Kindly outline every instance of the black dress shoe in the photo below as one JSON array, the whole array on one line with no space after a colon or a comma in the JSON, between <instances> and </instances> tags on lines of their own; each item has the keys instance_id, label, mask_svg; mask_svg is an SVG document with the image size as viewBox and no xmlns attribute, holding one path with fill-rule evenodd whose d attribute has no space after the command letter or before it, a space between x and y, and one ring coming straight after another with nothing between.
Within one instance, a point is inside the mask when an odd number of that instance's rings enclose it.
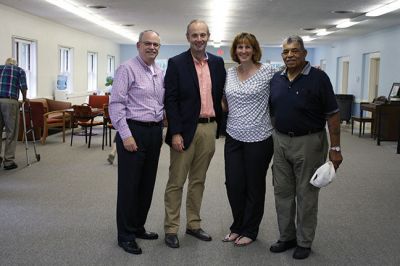
<instances>
[{"instance_id":1,"label":"black dress shoe","mask_svg":"<svg viewBox=\"0 0 400 266\"><path fill-rule=\"evenodd\" d=\"M158 239L158 234L154 232L145 231L144 233L139 234L135 234L136 238L149 240L153 240Z\"/></svg>"},{"instance_id":2,"label":"black dress shoe","mask_svg":"<svg viewBox=\"0 0 400 266\"><path fill-rule=\"evenodd\" d=\"M165 234L165 242L168 247L173 248L179 248L179 242L178 238L176 234Z\"/></svg>"},{"instance_id":3,"label":"black dress shoe","mask_svg":"<svg viewBox=\"0 0 400 266\"><path fill-rule=\"evenodd\" d=\"M10 170L14 169L18 167L17 164L13 163L9 165L4 165L4 169L6 170Z\"/></svg>"},{"instance_id":4,"label":"black dress shoe","mask_svg":"<svg viewBox=\"0 0 400 266\"><path fill-rule=\"evenodd\" d=\"M211 241L212 239L213 238L202 229L200 228L198 229L186 229L186 234L188 234L193 236L201 240L206 241Z\"/></svg>"},{"instance_id":5,"label":"black dress shoe","mask_svg":"<svg viewBox=\"0 0 400 266\"><path fill-rule=\"evenodd\" d=\"M297 246L297 242L295 238L294 240L288 241L281 241L279 240L274 244L270 247L270 251L274 253L278 253L283 252L290 249L295 247Z\"/></svg>"},{"instance_id":6,"label":"black dress shoe","mask_svg":"<svg viewBox=\"0 0 400 266\"><path fill-rule=\"evenodd\" d=\"M135 240L131 240L133 241L122 242L118 242L118 245L122 248L127 252L133 254L142 254L142 250L138 245Z\"/></svg>"},{"instance_id":7,"label":"black dress shoe","mask_svg":"<svg viewBox=\"0 0 400 266\"><path fill-rule=\"evenodd\" d=\"M309 257L309 256L311 252L311 248L307 248L299 246L297 246L293 254L293 258L296 259L304 259L308 257Z\"/></svg>"}]
</instances>

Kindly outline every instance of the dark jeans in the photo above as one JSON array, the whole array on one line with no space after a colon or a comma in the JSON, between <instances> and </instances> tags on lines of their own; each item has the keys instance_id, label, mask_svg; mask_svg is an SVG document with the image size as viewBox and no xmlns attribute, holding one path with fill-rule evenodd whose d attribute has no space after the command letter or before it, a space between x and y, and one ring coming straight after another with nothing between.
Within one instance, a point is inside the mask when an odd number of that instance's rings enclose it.
<instances>
[{"instance_id":1,"label":"dark jeans","mask_svg":"<svg viewBox=\"0 0 400 266\"><path fill-rule=\"evenodd\" d=\"M273 154L273 142L272 137L262 141L258 142L249 143L238 141L227 135L226 138L224 151L225 159L226 186L228 198L231 206L233 217L233 222L230 228L231 232L239 234L250 238L254 240L257 238L260 223L262 219L264 211L265 194L266 188L266 178L267 170Z\"/></svg>"}]
</instances>

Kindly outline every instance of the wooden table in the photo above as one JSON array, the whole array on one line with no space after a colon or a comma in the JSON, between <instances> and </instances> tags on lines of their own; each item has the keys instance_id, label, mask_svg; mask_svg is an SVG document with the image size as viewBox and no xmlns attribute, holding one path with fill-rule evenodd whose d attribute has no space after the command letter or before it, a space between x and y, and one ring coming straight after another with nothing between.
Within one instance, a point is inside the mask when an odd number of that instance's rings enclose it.
<instances>
[{"instance_id":1,"label":"wooden table","mask_svg":"<svg viewBox=\"0 0 400 266\"><path fill-rule=\"evenodd\" d=\"M362 117L364 111L371 112L373 120L371 131L376 139L379 146L381 141L398 141L398 152L400 152L400 103L394 102L389 103L360 103L360 117Z\"/></svg>"}]
</instances>

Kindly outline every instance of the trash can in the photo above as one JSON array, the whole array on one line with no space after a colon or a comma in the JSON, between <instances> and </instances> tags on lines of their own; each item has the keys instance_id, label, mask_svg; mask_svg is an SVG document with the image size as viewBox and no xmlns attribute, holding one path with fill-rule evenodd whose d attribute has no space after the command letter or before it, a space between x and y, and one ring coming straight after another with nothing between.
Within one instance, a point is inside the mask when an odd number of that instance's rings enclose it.
<instances>
[{"instance_id":1,"label":"trash can","mask_svg":"<svg viewBox=\"0 0 400 266\"><path fill-rule=\"evenodd\" d=\"M346 121L346 123L350 123L351 118L352 114L352 108L354 100L354 95L346 94L336 94L336 99L339 107L340 113L340 121Z\"/></svg>"}]
</instances>

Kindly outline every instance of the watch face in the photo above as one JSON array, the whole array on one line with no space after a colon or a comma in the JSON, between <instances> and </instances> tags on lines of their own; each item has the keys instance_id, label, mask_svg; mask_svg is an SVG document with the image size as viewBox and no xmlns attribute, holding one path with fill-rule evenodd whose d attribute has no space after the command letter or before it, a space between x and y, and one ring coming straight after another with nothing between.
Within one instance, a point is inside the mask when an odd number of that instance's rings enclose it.
<instances>
[{"instance_id":1,"label":"watch face","mask_svg":"<svg viewBox=\"0 0 400 266\"><path fill-rule=\"evenodd\" d=\"M338 151L340 151L340 147L331 147L331 150Z\"/></svg>"}]
</instances>

